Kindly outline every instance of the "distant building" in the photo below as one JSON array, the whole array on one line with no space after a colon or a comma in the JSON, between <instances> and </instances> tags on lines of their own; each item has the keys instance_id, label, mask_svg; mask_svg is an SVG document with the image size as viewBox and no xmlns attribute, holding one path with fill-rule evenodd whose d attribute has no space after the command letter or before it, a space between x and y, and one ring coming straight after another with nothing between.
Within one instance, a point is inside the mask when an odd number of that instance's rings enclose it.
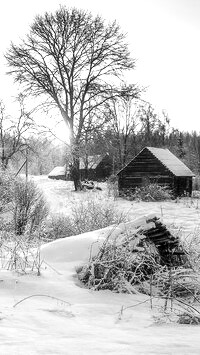
<instances>
[{"instance_id":1,"label":"distant building","mask_svg":"<svg viewBox=\"0 0 200 355\"><path fill-rule=\"evenodd\" d=\"M80 169L81 179L82 181L86 179L91 180L103 180L110 176L112 172L112 161L107 153L103 156L99 155L87 156L85 158L81 157L80 160ZM64 180L72 180L71 176L70 175L70 163L69 166L59 166L54 168L48 175L49 179Z\"/></svg>"},{"instance_id":2,"label":"distant building","mask_svg":"<svg viewBox=\"0 0 200 355\"><path fill-rule=\"evenodd\" d=\"M112 171L112 161L108 154L103 155L105 156L99 155L87 156L84 158L80 158L80 164L81 180L87 179L89 180L93 180L97 181L98 180L103 180L107 178L111 175Z\"/></svg>"},{"instance_id":3,"label":"distant building","mask_svg":"<svg viewBox=\"0 0 200 355\"><path fill-rule=\"evenodd\" d=\"M66 166L59 166L55 167L48 175L48 178L52 179L61 180L66 180Z\"/></svg>"},{"instance_id":4,"label":"distant building","mask_svg":"<svg viewBox=\"0 0 200 355\"><path fill-rule=\"evenodd\" d=\"M175 196L180 196L186 194L191 195L192 191L192 177L195 176L191 170L181 161L173 154L167 149L156 148L152 147L146 147L140 151L126 166L117 173L118 179L119 193L125 189L134 189L141 186L146 182L152 183L156 183L167 186L172 190Z\"/></svg>"}]
</instances>

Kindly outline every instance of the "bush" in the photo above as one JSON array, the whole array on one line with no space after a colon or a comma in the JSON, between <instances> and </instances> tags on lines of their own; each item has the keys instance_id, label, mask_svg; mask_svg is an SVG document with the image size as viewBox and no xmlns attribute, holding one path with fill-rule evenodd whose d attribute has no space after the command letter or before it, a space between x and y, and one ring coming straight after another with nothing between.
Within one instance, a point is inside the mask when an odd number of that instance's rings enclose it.
<instances>
[{"instance_id":1,"label":"bush","mask_svg":"<svg viewBox=\"0 0 200 355\"><path fill-rule=\"evenodd\" d=\"M12 201L13 195L13 191L15 179L14 175L12 174L6 170L0 170L0 212L4 212L8 204Z\"/></svg>"},{"instance_id":2,"label":"bush","mask_svg":"<svg viewBox=\"0 0 200 355\"><path fill-rule=\"evenodd\" d=\"M113 203L108 200L104 201L92 199L88 199L86 202L82 201L77 205L72 208L72 217L71 219L73 224L76 228L78 234L86 232L103 228L116 223L117 224L121 222L123 218L116 210Z\"/></svg>"},{"instance_id":3,"label":"bush","mask_svg":"<svg viewBox=\"0 0 200 355\"><path fill-rule=\"evenodd\" d=\"M193 179L193 190L196 191L200 191L200 176L195 176Z\"/></svg>"},{"instance_id":4,"label":"bush","mask_svg":"<svg viewBox=\"0 0 200 355\"><path fill-rule=\"evenodd\" d=\"M96 256L86 265L79 270L78 275L79 279L90 288L97 290L108 289L116 292L135 293L140 292L149 293L150 287L146 291L146 285L145 281L150 279L151 275L163 268L159 263L159 253L153 245L149 246L144 242L144 235L138 235L132 238L128 236L121 237L113 242L108 239L106 240Z\"/></svg>"},{"instance_id":5,"label":"bush","mask_svg":"<svg viewBox=\"0 0 200 355\"><path fill-rule=\"evenodd\" d=\"M183 297L183 298L192 297L197 297L200 293L199 274L192 267L190 260L190 256L186 254L182 260L182 264L176 264L176 259L172 263L172 258L174 251L168 256L168 260L165 261L158 245L157 246L147 237L143 236L144 231L141 231L134 234L125 233L124 235L120 234L114 241L108 237L103 244L96 256L89 260L87 264L77 270L79 279L88 287L97 290L108 289L117 292L136 293L141 292L155 297L159 296L167 299ZM182 247L178 250L181 251Z\"/></svg>"},{"instance_id":6,"label":"bush","mask_svg":"<svg viewBox=\"0 0 200 355\"><path fill-rule=\"evenodd\" d=\"M127 191L126 192L125 196L132 200L147 201L147 202L156 201L161 201L168 200L172 198L172 193L167 186L162 186L156 183L151 183L153 184L147 184L140 187L136 187L135 190L131 190Z\"/></svg>"},{"instance_id":7,"label":"bush","mask_svg":"<svg viewBox=\"0 0 200 355\"><path fill-rule=\"evenodd\" d=\"M62 215L52 215L47 221L43 229L42 239L46 242L53 240L59 239L60 238L64 238L73 235L77 234L71 222L71 221L70 217Z\"/></svg>"},{"instance_id":8,"label":"bush","mask_svg":"<svg viewBox=\"0 0 200 355\"><path fill-rule=\"evenodd\" d=\"M15 233L18 235L22 235L27 230L30 234L36 230L40 226L42 222L46 217L48 213L48 209L43 195L32 181L27 182L21 179L17 179L15 183L14 190L12 205L12 211L14 227Z\"/></svg>"},{"instance_id":9,"label":"bush","mask_svg":"<svg viewBox=\"0 0 200 355\"><path fill-rule=\"evenodd\" d=\"M99 200L88 199L87 201L81 201L73 206L71 215L67 216L59 215L51 217L47 223L45 232L44 237L47 239L54 239L66 237L83 233L103 228L113 224L118 224L124 220L124 216L118 213L115 208L113 203L103 201Z\"/></svg>"},{"instance_id":10,"label":"bush","mask_svg":"<svg viewBox=\"0 0 200 355\"><path fill-rule=\"evenodd\" d=\"M112 175L108 178L107 182L107 186L108 194L109 197L117 198L119 196L118 185L118 180L117 176L113 175Z\"/></svg>"},{"instance_id":11,"label":"bush","mask_svg":"<svg viewBox=\"0 0 200 355\"><path fill-rule=\"evenodd\" d=\"M155 244L152 239L145 235L143 229L140 228L134 231L128 230L122 234L115 235L113 240L112 234L105 240L99 251L94 257L90 257L87 263L76 268L76 270L79 280L87 287L94 290L110 290L116 292L133 294L142 293L151 296L143 302L149 302L151 308L162 314L159 317L159 321L172 322L176 321L181 324L189 324L200 325L200 319L199 305L200 299L200 284L199 271L193 269L190 256L185 250L182 245L177 245L178 249L172 249L170 257L166 263L161 252L159 243ZM180 251L184 252L184 257L181 264L172 263L172 257L177 257L176 252ZM140 304L141 302L132 306L124 307L120 310L118 319L121 320L125 310ZM182 256L179 254L178 259ZM170 243L166 247L167 250Z\"/></svg>"},{"instance_id":12,"label":"bush","mask_svg":"<svg viewBox=\"0 0 200 355\"><path fill-rule=\"evenodd\" d=\"M4 269L16 271L20 273L30 273L37 271L37 274L39 277L40 273L41 266L43 262L40 257L40 246L41 246L39 237L28 240L26 233L20 236L13 233L9 233L9 239L6 239L3 235L1 239L0 258L0 268ZM38 230L36 234L39 234Z\"/></svg>"},{"instance_id":13,"label":"bush","mask_svg":"<svg viewBox=\"0 0 200 355\"><path fill-rule=\"evenodd\" d=\"M194 270L199 273L200 271L200 229L198 228L191 234L190 234L186 237L182 238L183 240L183 245L188 255L191 265L193 269Z\"/></svg>"}]
</instances>

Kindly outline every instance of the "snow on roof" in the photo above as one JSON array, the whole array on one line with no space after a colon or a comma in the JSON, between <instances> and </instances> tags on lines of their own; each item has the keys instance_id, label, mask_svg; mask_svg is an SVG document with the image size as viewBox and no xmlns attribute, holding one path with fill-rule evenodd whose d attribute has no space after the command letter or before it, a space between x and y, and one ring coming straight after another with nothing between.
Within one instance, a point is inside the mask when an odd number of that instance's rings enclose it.
<instances>
[{"instance_id":1,"label":"snow on roof","mask_svg":"<svg viewBox=\"0 0 200 355\"><path fill-rule=\"evenodd\" d=\"M56 167L47 175L51 177L52 176L56 176L65 175L66 173L66 166L58 166Z\"/></svg>"},{"instance_id":2,"label":"snow on roof","mask_svg":"<svg viewBox=\"0 0 200 355\"><path fill-rule=\"evenodd\" d=\"M89 156L87 157L88 161L88 169L96 169L96 168L103 158L101 155L92 155L94 156ZM80 158L80 169L85 169L86 161L86 159L84 158Z\"/></svg>"},{"instance_id":3,"label":"snow on roof","mask_svg":"<svg viewBox=\"0 0 200 355\"><path fill-rule=\"evenodd\" d=\"M158 148L150 147L146 147L162 164L166 166L168 170L169 170L176 176L191 176L189 177L195 176L193 172L179 159L167 149Z\"/></svg>"}]
</instances>

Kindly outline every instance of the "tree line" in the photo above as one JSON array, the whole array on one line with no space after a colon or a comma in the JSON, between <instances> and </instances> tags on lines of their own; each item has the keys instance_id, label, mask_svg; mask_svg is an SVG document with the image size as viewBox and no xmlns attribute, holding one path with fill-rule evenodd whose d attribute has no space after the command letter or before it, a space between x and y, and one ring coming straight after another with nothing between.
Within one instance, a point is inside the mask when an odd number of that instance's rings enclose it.
<instances>
[{"instance_id":1,"label":"tree line","mask_svg":"<svg viewBox=\"0 0 200 355\"><path fill-rule=\"evenodd\" d=\"M159 114L149 103L138 103L135 98L122 96L114 99L108 103L106 109L103 113L104 117L104 124L96 125L88 124L85 128L81 137L79 148L79 155L85 162L90 155L103 155L109 153L113 175L126 164L142 149L146 146L151 146L163 148L167 148L183 161L196 175L200 175L200 133L195 131L191 132L183 132L172 127L167 113L164 111ZM70 146L62 144L57 140L56 142L54 136L41 131L41 127L36 125L32 117L32 113L26 109L23 97L18 98L19 110L15 117L7 114L6 108L1 100L0 106L0 160L2 168L12 167L17 172L20 168L28 155L29 173L35 175L46 175L56 166L70 165L71 161Z\"/></svg>"}]
</instances>

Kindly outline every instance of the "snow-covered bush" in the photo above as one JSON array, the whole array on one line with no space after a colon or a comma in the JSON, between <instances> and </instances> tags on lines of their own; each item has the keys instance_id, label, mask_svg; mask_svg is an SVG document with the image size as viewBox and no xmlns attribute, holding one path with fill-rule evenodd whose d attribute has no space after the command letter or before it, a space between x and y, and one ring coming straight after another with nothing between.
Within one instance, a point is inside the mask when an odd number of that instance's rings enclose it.
<instances>
[{"instance_id":1,"label":"snow-covered bush","mask_svg":"<svg viewBox=\"0 0 200 355\"><path fill-rule=\"evenodd\" d=\"M78 234L86 232L103 228L113 224L118 224L124 219L123 215L118 213L113 202L108 200L92 199L88 198L86 201L82 201L77 204L72 208L72 212L71 219L73 224L76 228Z\"/></svg>"},{"instance_id":2,"label":"snow-covered bush","mask_svg":"<svg viewBox=\"0 0 200 355\"><path fill-rule=\"evenodd\" d=\"M117 224L125 220L125 217L121 214L119 214L115 208L114 203L107 200L90 199L90 198L85 201L79 201L79 203L75 203L72 209L70 216L59 215L55 215L51 217L48 221L46 226L45 239L54 239L66 237L83 233L103 228L113 224Z\"/></svg>"},{"instance_id":3,"label":"snow-covered bush","mask_svg":"<svg viewBox=\"0 0 200 355\"><path fill-rule=\"evenodd\" d=\"M22 235L28 228L29 233L32 233L36 228L40 226L42 222L46 217L48 213L47 205L42 193L36 186L33 181L27 181L24 179L17 177L11 172L7 170L0 170L0 212L5 214L1 217L0 230L4 232L13 232L18 235Z\"/></svg>"},{"instance_id":4,"label":"snow-covered bush","mask_svg":"<svg viewBox=\"0 0 200 355\"><path fill-rule=\"evenodd\" d=\"M51 241L56 239L63 238L73 235L77 234L71 222L70 216L66 216L61 214L55 214L57 215L52 215L46 222L43 229L42 238L45 242Z\"/></svg>"},{"instance_id":5,"label":"snow-covered bush","mask_svg":"<svg viewBox=\"0 0 200 355\"><path fill-rule=\"evenodd\" d=\"M13 196L12 203L12 211L14 228L16 235L22 235L27 229L30 234L41 225L42 222L46 217L48 213L48 210L46 202L42 193L36 186L33 181L26 181L22 179L18 179L15 183Z\"/></svg>"},{"instance_id":6,"label":"snow-covered bush","mask_svg":"<svg viewBox=\"0 0 200 355\"><path fill-rule=\"evenodd\" d=\"M78 278L82 282L89 288L96 290L103 290L108 289L117 292L136 293L140 292L155 297L160 297L168 300L172 299L192 297L199 297L200 293L200 282L199 273L191 266L190 257L182 245L176 250L183 253L183 255L174 254L173 249L166 259L169 244L164 253L162 249L148 238L144 236L142 231L135 234L119 235L114 241L108 237L105 241L96 256L89 260L88 263L77 269Z\"/></svg>"},{"instance_id":7,"label":"snow-covered bush","mask_svg":"<svg viewBox=\"0 0 200 355\"><path fill-rule=\"evenodd\" d=\"M200 191L200 176L195 176L193 179L193 191Z\"/></svg>"},{"instance_id":8,"label":"snow-covered bush","mask_svg":"<svg viewBox=\"0 0 200 355\"><path fill-rule=\"evenodd\" d=\"M191 264L193 269L199 273L200 271L200 231L199 226L198 228L194 230L194 232L190 234L186 237L182 238L184 247L187 253Z\"/></svg>"},{"instance_id":9,"label":"snow-covered bush","mask_svg":"<svg viewBox=\"0 0 200 355\"><path fill-rule=\"evenodd\" d=\"M12 270L25 273L32 271L37 271L38 276L40 273L41 264L40 259L40 250L42 229L43 225L42 224L48 213L46 202L42 194L32 181L26 181L23 179L17 178L5 171L1 177L0 189L2 193L0 199L3 206L0 217L0 268Z\"/></svg>"},{"instance_id":10,"label":"snow-covered bush","mask_svg":"<svg viewBox=\"0 0 200 355\"><path fill-rule=\"evenodd\" d=\"M30 240L27 237L26 233L20 236L13 233L9 233L7 238L1 235L0 244L0 267L1 269L17 271L17 272L24 273L36 272L39 277L42 263L43 262L40 257L40 245L41 247L40 238L36 236Z\"/></svg>"},{"instance_id":11,"label":"snow-covered bush","mask_svg":"<svg viewBox=\"0 0 200 355\"><path fill-rule=\"evenodd\" d=\"M12 201L13 195L13 191L15 179L14 175L6 170L4 170L0 169L0 212L6 211L5 210L8 204Z\"/></svg>"},{"instance_id":12,"label":"snow-covered bush","mask_svg":"<svg viewBox=\"0 0 200 355\"><path fill-rule=\"evenodd\" d=\"M124 196L128 198L130 200L145 201L149 202L154 201L159 201L170 200L172 197L172 193L167 186L162 186L156 183L152 183L150 184L146 184L140 187L137 187L133 190L126 190Z\"/></svg>"},{"instance_id":13,"label":"snow-covered bush","mask_svg":"<svg viewBox=\"0 0 200 355\"><path fill-rule=\"evenodd\" d=\"M110 197L117 198L119 196L118 185L118 181L117 176L113 175L112 175L108 178L107 182L107 186L108 196Z\"/></svg>"},{"instance_id":14,"label":"snow-covered bush","mask_svg":"<svg viewBox=\"0 0 200 355\"><path fill-rule=\"evenodd\" d=\"M164 267L159 262L160 257L158 251L153 244L148 244L148 242L144 242L144 235L138 235L130 239L129 237L117 240L114 242L107 239L96 256L86 265L79 269L78 276L80 280L90 288L92 288L96 290L107 289L117 292L135 293L140 292L150 294L150 282L147 287L147 281L149 281L151 276Z\"/></svg>"}]
</instances>

